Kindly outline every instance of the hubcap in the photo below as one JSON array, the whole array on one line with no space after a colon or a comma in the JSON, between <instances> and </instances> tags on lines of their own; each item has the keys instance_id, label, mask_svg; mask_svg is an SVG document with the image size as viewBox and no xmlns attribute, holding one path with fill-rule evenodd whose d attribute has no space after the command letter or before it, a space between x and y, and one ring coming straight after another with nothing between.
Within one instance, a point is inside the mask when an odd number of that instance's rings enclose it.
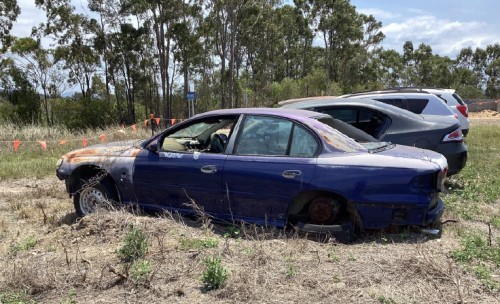
<instances>
[{"instance_id":1,"label":"hubcap","mask_svg":"<svg viewBox=\"0 0 500 304\"><path fill-rule=\"evenodd\" d=\"M96 209L104 207L107 200L101 190L91 187L87 187L81 190L79 201L82 212L86 215L91 213L95 211Z\"/></svg>"}]
</instances>

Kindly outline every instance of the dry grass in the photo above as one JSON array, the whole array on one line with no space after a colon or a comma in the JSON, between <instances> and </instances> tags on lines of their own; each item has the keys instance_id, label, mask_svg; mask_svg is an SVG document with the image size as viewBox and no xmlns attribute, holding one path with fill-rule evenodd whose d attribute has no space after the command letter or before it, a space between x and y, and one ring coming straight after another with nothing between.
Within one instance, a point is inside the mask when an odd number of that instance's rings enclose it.
<instances>
[{"instance_id":1,"label":"dry grass","mask_svg":"<svg viewBox=\"0 0 500 304\"><path fill-rule=\"evenodd\" d=\"M394 235L382 233L368 235L350 245L341 244L327 237L306 236L295 232L249 225L234 227L214 224L206 217L201 221L194 221L169 213L159 216L146 216L120 210L99 212L81 219L76 219L71 201L65 193L63 183L52 177L39 179L28 178L0 181L0 303L29 303L33 301L41 303L137 303L498 303L500 299L498 292L488 288L474 272L468 270L453 257L465 235L473 229L488 234L488 226L481 222L482 217L468 219L448 211L445 217L459 222L445 224L443 236L437 240L409 232ZM152 268L142 280L136 280L130 274L130 265L121 261L118 252L124 243L124 239L132 226L139 228L147 235L148 251L144 258ZM229 272L228 281L222 289L205 291L202 280L205 258L220 256L222 264ZM479 214L497 212L494 203L478 204ZM499 235L498 227L490 226L493 243ZM493 280L499 280L500 271L493 265Z\"/></svg>"},{"instance_id":2,"label":"dry grass","mask_svg":"<svg viewBox=\"0 0 500 304\"><path fill-rule=\"evenodd\" d=\"M146 303L232 303L236 302L295 303L303 302L328 303L335 302L370 303L428 303L457 302L492 303L498 300L497 294L487 290L475 276L464 271L448 256L459 244L456 229L447 229L441 239L429 240L417 234L367 236L354 244L346 245L323 239L319 241L291 232L252 226L238 227L237 238L228 237L227 231L230 227L217 225L207 228L203 224L169 214L157 217L137 215L124 211L100 212L76 221L70 200L65 196L63 186L53 178L39 180L18 180L10 183L0 182L1 243L0 248L0 295L6 292L28 293L29 299L45 303L59 303L70 300L80 303L110 303L123 302ZM145 257L150 262L152 270L144 281L136 282L128 277L127 264L120 261L117 252L131 226L139 227L148 237L149 250ZM203 259L213 256L222 256L222 264L231 272L225 288L208 292L204 290L201 279L204 268ZM25 242L31 235L37 242L33 247L12 253L12 246ZM184 240L191 240L188 246Z\"/></svg>"}]
</instances>

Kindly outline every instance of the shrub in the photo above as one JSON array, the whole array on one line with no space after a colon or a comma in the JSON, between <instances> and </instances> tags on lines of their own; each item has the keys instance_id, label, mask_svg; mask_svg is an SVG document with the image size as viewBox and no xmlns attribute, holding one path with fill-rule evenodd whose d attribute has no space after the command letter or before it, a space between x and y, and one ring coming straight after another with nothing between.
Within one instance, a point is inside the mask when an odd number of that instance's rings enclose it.
<instances>
[{"instance_id":1,"label":"shrub","mask_svg":"<svg viewBox=\"0 0 500 304\"><path fill-rule=\"evenodd\" d=\"M203 261L206 267L203 273L203 277L202 279L206 289L211 290L218 289L224 286L228 277L229 272L225 267L221 265L221 257L208 257Z\"/></svg>"},{"instance_id":2,"label":"shrub","mask_svg":"<svg viewBox=\"0 0 500 304\"><path fill-rule=\"evenodd\" d=\"M146 253L148 249L147 238L141 229L134 227L133 226L125 237L124 242L125 243L121 249L120 247L118 254L122 261L127 262L131 262L143 257Z\"/></svg>"}]
</instances>

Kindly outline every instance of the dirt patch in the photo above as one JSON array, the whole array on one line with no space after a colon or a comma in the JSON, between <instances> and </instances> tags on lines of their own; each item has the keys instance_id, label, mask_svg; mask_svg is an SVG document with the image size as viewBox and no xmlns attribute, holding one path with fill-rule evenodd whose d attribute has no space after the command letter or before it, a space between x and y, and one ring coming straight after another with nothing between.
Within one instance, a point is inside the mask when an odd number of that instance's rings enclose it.
<instances>
[{"instance_id":1,"label":"dirt patch","mask_svg":"<svg viewBox=\"0 0 500 304\"><path fill-rule=\"evenodd\" d=\"M483 110L485 111L477 112L469 112L469 119L500 119L500 113L496 111L488 110Z\"/></svg>"},{"instance_id":2,"label":"dirt patch","mask_svg":"<svg viewBox=\"0 0 500 304\"><path fill-rule=\"evenodd\" d=\"M449 256L459 245L457 232L462 224L456 223L446 225L442 239L429 239L419 234L408 232L396 235L382 234L367 236L349 245L337 243L334 239L310 237L280 230L251 226L238 228L237 238L228 237L229 227L191 222L178 216L143 216L120 211L98 213L79 220L74 215L72 203L65 193L63 183L53 178L36 180L26 179L0 183L0 291L26 291L37 301L45 303L77 302L82 303L110 303L123 302L146 303L232 303L236 302L295 303L307 302L322 303L338 302L371 303L428 303L457 302L492 303L499 300L497 295L486 290L474 276L462 270ZM126 264L120 260L117 253L123 244L124 237L132 226L138 227L148 235L149 250L145 257L150 262L152 270L144 281L135 281L130 278ZM205 268L203 260L212 256L221 256L223 266L231 272L226 287L216 291L204 291L201 279ZM216 246L188 248L179 245L185 240L210 240Z\"/></svg>"}]
</instances>

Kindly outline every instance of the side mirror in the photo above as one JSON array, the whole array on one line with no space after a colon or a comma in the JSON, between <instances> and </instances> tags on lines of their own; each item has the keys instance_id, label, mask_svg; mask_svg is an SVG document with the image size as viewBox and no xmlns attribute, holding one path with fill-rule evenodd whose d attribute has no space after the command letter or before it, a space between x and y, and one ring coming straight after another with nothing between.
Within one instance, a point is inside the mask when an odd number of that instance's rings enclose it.
<instances>
[{"instance_id":1,"label":"side mirror","mask_svg":"<svg viewBox=\"0 0 500 304\"><path fill-rule=\"evenodd\" d=\"M157 150L159 149L158 142L159 141L153 141L155 142L151 142L148 146L147 149L152 152L156 153L160 152Z\"/></svg>"}]
</instances>

